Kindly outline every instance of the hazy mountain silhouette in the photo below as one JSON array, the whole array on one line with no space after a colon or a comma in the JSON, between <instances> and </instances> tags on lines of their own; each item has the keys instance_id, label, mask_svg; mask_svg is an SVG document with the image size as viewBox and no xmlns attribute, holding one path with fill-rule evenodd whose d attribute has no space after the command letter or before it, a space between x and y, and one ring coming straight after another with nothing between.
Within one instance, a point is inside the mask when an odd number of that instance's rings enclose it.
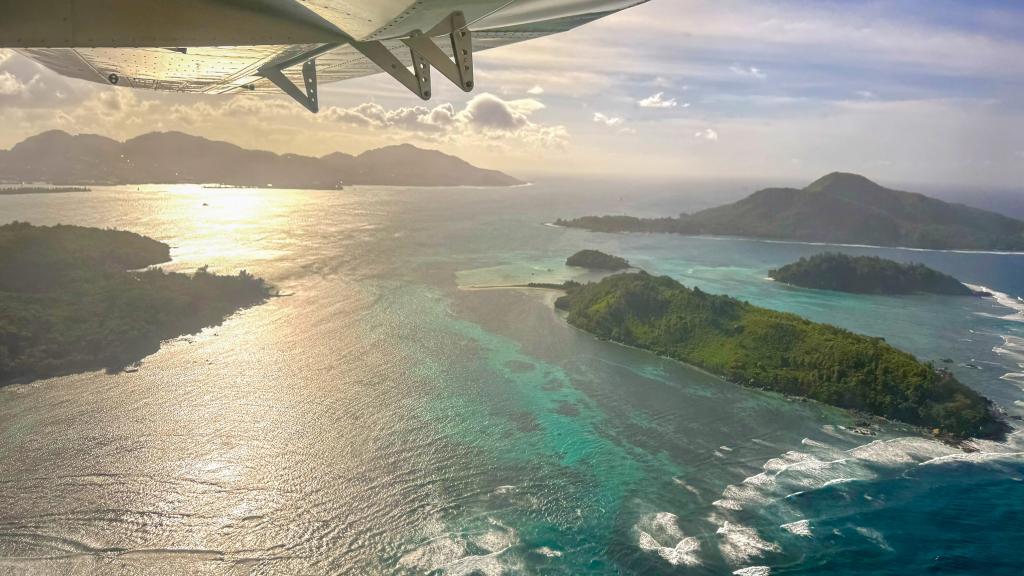
<instances>
[{"instance_id":1,"label":"hazy mountain silhouette","mask_svg":"<svg viewBox=\"0 0 1024 576\"><path fill-rule=\"evenodd\" d=\"M151 132L122 142L92 134L72 135L56 129L33 136L0 153L0 181L66 184L213 183L244 186L270 186L284 188L335 188L339 183L417 186L509 186L523 183L501 172L478 168L454 156L405 144L367 151L357 156L336 152L320 158L247 149L235 145L177 132Z\"/></svg>"},{"instance_id":2,"label":"hazy mountain silhouette","mask_svg":"<svg viewBox=\"0 0 1024 576\"><path fill-rule=\"evenodd\" d=\"M948 203L920 194L888 189L860 175L836 172L821 178L804 188L769 188L761 190L737 202L673 218L643 219L626 216L587 217L558 222L563 225L599 231L633 231L738 236L818 242L863 244L940 249L1024 250L1024 222L1006 216L960 204Z\"/></svg>"}]
</instances>

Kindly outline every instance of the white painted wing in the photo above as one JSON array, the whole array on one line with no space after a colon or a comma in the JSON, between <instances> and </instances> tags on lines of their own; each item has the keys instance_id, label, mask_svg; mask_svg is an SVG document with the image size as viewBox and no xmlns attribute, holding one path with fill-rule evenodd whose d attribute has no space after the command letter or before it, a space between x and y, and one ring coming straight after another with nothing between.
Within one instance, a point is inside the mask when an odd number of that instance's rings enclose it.
<instances>
[{"instance_id":1,"label":"white painted wing","mask_svg":"<svg viewBox=\"0 0 1024 576\"><path fill-rule=\"evenodd\" d=\"M115 80L121 86L168 91L218 94L251 91L276 93L279 89L258 73L260 69L307 54L327 42L328 35L315 42L299 44L269 44L248 46L113 48L58 47L52 48L18 47L18 51L62 75L105 83ZM340 24L346 28L342 34L350 39L349 30L358 29L364 39L379 39L407 66L411 65L409 51L400 38L411 30L432 28L425 23L439 21L453 9L464 9L479 17L468 26L473 32L474 50L483 50L566 31L646 0L422 0L402 3L413 7L386 22L379 18L374 27L346 22L346 11L355 5L394 6L395 1L369 0L312 0L304 3L330 24ZM317 75L320 83L328 83L380 73L380 69L349 45L343 45L317 57ZM298 85L302 84L301 66L292 66L283 72ZM434 40L450 56L450 43L443 37Z\"/></svg>"}]
</instances>

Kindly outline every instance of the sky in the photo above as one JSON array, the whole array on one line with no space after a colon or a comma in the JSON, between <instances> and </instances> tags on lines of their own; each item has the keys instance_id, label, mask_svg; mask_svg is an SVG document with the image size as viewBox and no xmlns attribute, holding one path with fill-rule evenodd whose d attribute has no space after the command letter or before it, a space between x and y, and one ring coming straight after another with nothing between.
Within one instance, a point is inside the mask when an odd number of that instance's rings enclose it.
<instances>
[{"instance_id":1,"label":"sky","mask_svg":"<svg viewBox=\"0 0 1024 576\"><path fill-rule=\"evenodd\" d=\"M1024 2L983 0L791 1L699 0L654 0L566 33L479 53L475 59L477 91L468 95L440 80L434 83L434 100L424 103L384 75L323 86L320 93L321 113L314 116L285 97L184 95L118 88L63 78L9 50L0 50L0 149L46 129L101 134L122 140L151 130L178 130L249 147L313 155L340 151L353 153L403 141L455 154L479 165L530 178L558 176L681 178L739 178L804 181L835 170L858 172L885 183L916 183L1020 190L1024 182Z\"/></svg>"}]
</instances>

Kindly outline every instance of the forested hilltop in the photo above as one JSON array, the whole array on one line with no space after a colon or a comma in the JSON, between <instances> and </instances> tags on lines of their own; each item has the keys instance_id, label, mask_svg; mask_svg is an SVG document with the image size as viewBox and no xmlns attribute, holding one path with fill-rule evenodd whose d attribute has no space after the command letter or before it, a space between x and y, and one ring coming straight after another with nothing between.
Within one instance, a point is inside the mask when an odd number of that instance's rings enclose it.
<instances>
[{"instance_id":1,"label":"forested hilltop","mask_svg":"<svg viewBox=\"0 0 1024 576\"><path fill-rule=\"evenodd\" d=\"M628 216L591 216L555 222L559 225L603 232L645 232L731 236L830 243L943 249L1024 251L1024 221L964 205L947 203L924 195L885 188L860 175L833 172L804 188L771 188L760 190L738 202L672 218L645 219Z\"/></svg>"},{"instance_id":2,"label":"forested hilltop","mask_svg":"<svg viewBox=\"0 0 1024 576\"><path fill-rule=\"evenodd\" d=\"M795 315L761 308L726 296L713 295L687 287L668 277L655 277L643 272L611 276L597 283L568 286L556 305L568 312L568 322L599 337L640 348L697 366L737 383L817 400L839 407L857 410L937 430L947 438L998 437L1005 433L1006 425L994 412L988 400L956 380L950 372L938 370L887 344L883 339L858 335L834 326L812 322Z\"/></svg>"},{"instance_id":3,"label":"forested hilltop","mask_svg":"<svg viewBox=\"0 0 1024 576\"><path fill-rule=\"evenodd\" d=\"M158 268L132 271L169 260L169 245L131 232L69 226L40 227L18 222L0 226L0 384L98 369L119 370L158 350L161 341L216 325L237 309L262 302L270 295L266 282L243 271L236 276L223 276L210 273L204 267L193 274L167 273Z\"/></svg>"},{"instance_id":4,"label":"forested hilltop","mask_svg":"<svg viewBox=\"0 0 1024 576\"><path fill-rule=\"evenodd\" d=\"M590 249L585 249L577 252L571 256L566 261L566 265L591 269L616 271L630 268L630 264L626 259L596 250Z\"/></svg>"},{"instance_id":5,"label":"forested hilltop","mask_svg":"<svg viewBox=\"0 0 1024 576\"><path fill-rule=\"evenodd\" d=\"M947 295L976 295L974 291L953 277L918 263L906 264L871 256L854 256L838 253L821 253L770 271L769 276L777 281L801 287L857 293L878 294L900 294L929 293Z\"/></svg>"}]
</instances>

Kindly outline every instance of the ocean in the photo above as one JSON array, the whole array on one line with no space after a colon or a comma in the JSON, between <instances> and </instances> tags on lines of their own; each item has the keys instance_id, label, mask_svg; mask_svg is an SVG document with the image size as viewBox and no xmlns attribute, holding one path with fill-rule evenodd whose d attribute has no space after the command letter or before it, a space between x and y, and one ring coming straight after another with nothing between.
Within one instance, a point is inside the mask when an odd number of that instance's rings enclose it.
<instances>
[{"instance_id":1,"label":"ocean","mask_svg":"<svg viewBox=\"0 0 1024 576\"><path fill-rule=\"evenodd\" d=\"M207 189L196 186L101 187L90 193L0 197L0 219L124 228L170 243L173 270L249 271L270 280L283 294L203 332L168 342L133 373L89 373L0 388L0 574L901 574L1024 574L1024 438L1017 432L1005 442L977 442L973 453L953 449L898 425L882 425L872 437L856 433L857 418L841 410L736 386L681 364L594 338L569 326L553 308L553 291L488 287L589 277L564 265L565 257L585 247L620 255L652 273L669 275L686 284L870 334L944 367L1018 417L1024 409L1024 255L942 252L655 235L601 234L550 226L554 218L605 213L674 215L737 197L739 185L641 185L566 181L509 189L415 189L363 187L342 191ZM851 295L791 288L767 280L769 269L824 249L918 261L998 293L998 298Z\"/></svg>"}]
</instances>

